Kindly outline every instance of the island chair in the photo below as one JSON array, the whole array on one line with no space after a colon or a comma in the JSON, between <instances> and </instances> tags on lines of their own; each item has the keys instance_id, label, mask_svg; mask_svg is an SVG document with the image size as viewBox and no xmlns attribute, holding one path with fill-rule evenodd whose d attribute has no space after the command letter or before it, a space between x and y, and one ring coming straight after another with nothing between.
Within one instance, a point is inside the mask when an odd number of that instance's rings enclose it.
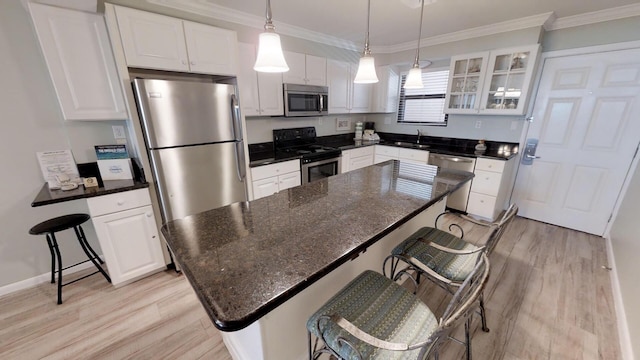
<instances>
[{"instance_id":1,"label":"island chair","mask_svg":"<svg viewBox=\"0 0 640 360\"><path fill-rule=\"evenodd\" d=\"M379 273L369 270L365 271L343 288L310 317L307 323L309 343L309 359L317 359L324 354L346 360L395 359L419 359L438 358L438 349L458 325L465 322L465 327L469 326L472 316L478 305L478 299L486 285L490 270L489 261L485 254L481 254L480 258L453 296L442 316L438 318L422 300L409 290ZM467 359L471 359L471 344L467 341Z\"/></svg>"},{"instance_id":2,"label":"island chair","mask_svg":"<svg viewBox=\"0 0 640 360\"><path fill-rule=\"evenodd\" d=\"M422 275L447 291L452 294L465 280L482 254L490 256L508 226L519 210L516 204L511 204L505 212L495 222L486 222L456 213L446 212L439 215L436 219L435 228L425 227L418 230L393 249L390 255L385 259L383 267L383 274L390 270L389 277L395 281L401 280L405 274L412 280L417 288ZM482 246L477 246L463 240L464 234L462 227L455 223L448 226L449 231L456 231L461 233L459 237L449 232L438 229L438 222L444 214L451 214L475 224L489 229ZM488 332L484 300L484 296L482 293L479 298L479 308L483 331Z\"/></svg>"}]
</instances>

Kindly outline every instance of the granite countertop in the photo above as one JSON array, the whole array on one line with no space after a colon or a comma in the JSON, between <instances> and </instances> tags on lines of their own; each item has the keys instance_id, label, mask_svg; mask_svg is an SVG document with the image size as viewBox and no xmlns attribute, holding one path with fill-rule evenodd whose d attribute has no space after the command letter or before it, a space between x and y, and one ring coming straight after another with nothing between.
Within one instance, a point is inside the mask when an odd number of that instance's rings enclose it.
<instances>
[{"instance_id":1,"label":"granite countertop","mask_svg":"<svg viewBox=\"0 0 640 360\"><path fill-rule=\"evenodd\" d=\"M486 141L487 149L482 152L475 151L475 146L478 142L477 140L434 137L423 136L420 144L428 146L417 150L429 151L433 153L500 160L509 160L518 154L518 143ZM347 150L360 147L371 146L377 144L396 147L417 149L416 147L396 144L398 142L409 144L415 144L417 140L417 135L411 135L388 133L378 133L382 139L378 141L354 140L352 133L339 135L317 137L318 144ZM273 151L273 142L249 144L250 167L260 166L285 161L299 159L299 157L276 158Z\"/></svg>"},{"instance_id":2,"label":"granite countertop","mask_svg":"<svg viewBox=\"0 0 640 360\"><path fill-rule=\"evenodd\" d=\"M237 331L249 325L370 246L472 178L472 173L442 169L429 165L411 164L393 160L305 184L253 201L236 203L169 222L162 227L162 232L185 275L217 328L224 331Z\"/></svg>"},{"instance_id":3,"label":"granite countertop","mask_svg":"<svg viewBox=\"0 0 640 360\"><path fill-rule=\"evenodd\" d=\"M45 183L33 201L31 206L34 207L58 203L68 201L104 195L149 187L149 184L146 182L130 180L109 180L104 182L104 186L100 187L85 188L81 185L76 189L67 191L59 190L50 190L47 183Z\"/></svg>"}]
</instances>

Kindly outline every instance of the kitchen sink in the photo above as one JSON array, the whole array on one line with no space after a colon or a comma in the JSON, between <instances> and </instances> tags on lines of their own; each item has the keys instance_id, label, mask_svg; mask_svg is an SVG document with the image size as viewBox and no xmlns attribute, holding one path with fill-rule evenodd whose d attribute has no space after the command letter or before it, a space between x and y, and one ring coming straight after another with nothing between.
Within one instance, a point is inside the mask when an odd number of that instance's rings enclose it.
<instances>
[{"instance_id":1,"label":"kitchen sink","mask_svg":"<svg viewBox=\"0 0 640 360\"><path fill-rule=\"evenodd\" d=\"M395 145L410 148L422 149L429 148L429 145L425 144L420 144L408 142L404 142L399 141L392 143Z\"/></svg>"}]
</instances>

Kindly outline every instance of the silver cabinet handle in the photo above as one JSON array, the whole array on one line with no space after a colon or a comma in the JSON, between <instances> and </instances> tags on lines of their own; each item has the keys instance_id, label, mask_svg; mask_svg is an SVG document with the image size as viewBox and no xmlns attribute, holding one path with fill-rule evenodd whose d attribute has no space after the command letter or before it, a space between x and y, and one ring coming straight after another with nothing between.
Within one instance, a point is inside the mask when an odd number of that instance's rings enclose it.
<instances>
[{"instance_id":1,"label":"silver cabinet handle","mask_svg":"<svg viewBox=\"0 0 640 360\"><path fill-rule=\"evenodd\" d=\"M319 111L322 112L324 108L324 103L323 96L320 94L318 94L320 102L320 107Z\"/></svg>"},{"instance_id":2,"label":"silver cabinet handle","mask_svg":"<svg viewBox=\"0 0 640 360\"><path fill-rule=\"evenodd\" d=\"M524 156L528 159L539 159L542 157L538 156L534 156L527 154Z\"/></svg>"}]
</instances>

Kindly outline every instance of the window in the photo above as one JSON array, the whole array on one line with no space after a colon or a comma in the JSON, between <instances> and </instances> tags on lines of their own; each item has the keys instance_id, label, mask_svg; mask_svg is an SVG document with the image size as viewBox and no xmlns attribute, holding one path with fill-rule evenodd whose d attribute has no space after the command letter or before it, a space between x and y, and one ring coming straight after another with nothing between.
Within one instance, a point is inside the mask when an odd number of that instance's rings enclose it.
<instances>
[{"instance_id":1,"label":"window","mask_svg":"<svg viewBox=\"0 0 640 360\"><path fill-rule=\"evenodd\" d=\"M404 84L406 80L407 74L403 74L401 78L401 84L397 123L414 124L437 125L446 125L447 121L447 116L444 112L445 97L448 83L449 74L449 70L427 71L423 70L422 77L425 87L421 89L404 89Z\"/></svg>"}]
</instances>

